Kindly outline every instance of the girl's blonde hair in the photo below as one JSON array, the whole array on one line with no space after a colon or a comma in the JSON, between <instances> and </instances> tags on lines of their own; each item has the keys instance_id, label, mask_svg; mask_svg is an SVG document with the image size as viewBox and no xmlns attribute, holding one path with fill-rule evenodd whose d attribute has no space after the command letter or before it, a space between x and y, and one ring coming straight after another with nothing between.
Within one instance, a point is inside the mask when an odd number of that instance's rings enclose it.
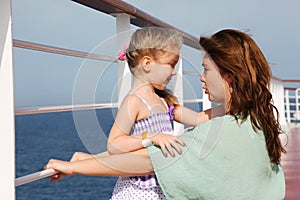
<instances>
[{"instance_id":1,"label":"girl's blonde hair","mask_svg":"<svg viewBox=\"0 0 300 200\"><path fill-rule=\"evenodd\" d=\"M128 49L126 51L126 56L129 67L133 74L134 69L139 63L141 59L145 56L149 56L156 61L163 55L168 53L177 54L181 48L183 39L181 34L175 30L165 29L154 27L147 27L136 30L131 37ZM169 106L172 105L176 106L178 103L177 98L168 90L164 90L162 91L155 89L156 94L165 99Z\"/></svg>"}]
</instances>

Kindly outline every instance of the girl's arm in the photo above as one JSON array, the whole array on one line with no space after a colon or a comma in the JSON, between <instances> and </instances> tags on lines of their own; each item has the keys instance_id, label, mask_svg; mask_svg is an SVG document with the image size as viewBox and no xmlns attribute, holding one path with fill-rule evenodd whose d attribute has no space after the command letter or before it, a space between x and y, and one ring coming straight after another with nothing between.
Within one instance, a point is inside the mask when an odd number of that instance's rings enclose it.
<instances>
[{"instance_id":1,"label":"girl's arm","mask_svg":"<svg viewBox=\"0 0 300 200\"><path fill-rule=\"evenodd\" d=\"M129 152L144 148L141 142L141 137L131 136L129 134L136 120L139 113L140 103L135 96L130 95L130 96L125 97L119 109L114 123L110 131L108 139L107 148L109 154L117 154Z\"/></svg>"},{"instance_id":2,"label":"girl's arm","mask_svg":"<svg viewBox=\"0 0 300 200\"><path fill-rule=\"evenodd\" d=\"M122 103L119 109L114 123L112 127L109 135L107 147L108 153L113 155L116 154L125 153L135 151L140 149L144 149L144 146L142 144L142 139L141 135L131 136L127 134L131 131L132 127L137 119L139 114L139 108L145 105L135 96L127 96ZM160 146L165 156L169 153L171 156L175 156L174 148L178 153L181 153L181 150L178 144L184 146L184 142L179 138L175 136L162 133L148 133L147 136L151 140L153 144Z\"/></svg>"},{"instance_id":3,"label":"girl's arm","mask_svg":"<svg viewBox=\"0 0 300 200\"><path fill-rule=\"evenodd\" d=\"M225 114L225 110L223 105L220 105L201 112L197 112L182 106L176 106L174 112L175 117L175 121L190 126L196 126L209 120L216 117L222 116Z\"/></svg>"},{"instance_id":4,"label":"girl's arm","mask_svg":"<svg viewBox=\"0 0 300 200\"><path fill-rule=\"evenodd\" d=\"M153 169L152 165L147 149L143 149L132 153L128 153L113 155L102 156L98 157L96 156L92 158L79 161L75 162L68 162L59 160L51 159L48 163L44 168L47 169L53 169L60 172L58 175L52 175L52 181L56 181L64 176L68 176L78 174L89 176L137 176L144 175L153 174Z\"/></svg>"}]
</instances>

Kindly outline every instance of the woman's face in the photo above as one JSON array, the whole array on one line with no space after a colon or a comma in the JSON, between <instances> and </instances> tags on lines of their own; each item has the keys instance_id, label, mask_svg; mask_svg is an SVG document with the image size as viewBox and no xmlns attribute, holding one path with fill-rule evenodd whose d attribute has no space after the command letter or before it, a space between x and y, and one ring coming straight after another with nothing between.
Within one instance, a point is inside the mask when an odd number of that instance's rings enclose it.
<instances>
[{"instance_id":1,"label":"woman's face","mask_svg":"<svg viewBox=\"0 0 300 200\"><path fill-rule=\"evenodd\" d=\"M200 79L203 84L203 89L206 94L208 94L208 97L211 102L219 103L223 103L225 106L229 102L230 96L230 92L229 87L228 80L221 75L218 67L212 59L205 53L203 57L203 61L202 65L204 69L203 73Z\"/></svg>"}]
</instances>

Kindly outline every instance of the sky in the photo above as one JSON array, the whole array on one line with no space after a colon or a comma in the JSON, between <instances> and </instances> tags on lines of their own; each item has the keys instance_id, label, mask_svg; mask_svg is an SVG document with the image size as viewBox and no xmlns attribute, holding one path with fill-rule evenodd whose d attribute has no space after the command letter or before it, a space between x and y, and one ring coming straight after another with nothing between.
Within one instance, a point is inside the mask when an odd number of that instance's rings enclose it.
<instances>
[{"instance_id":1,"label":"sky","mask_svg":"<svg viewBox=\"0 0 300 200\"><path fill-rule=\"evenodd\" d=\"M210 35L223 28L232 28L246 31L251 35L260 47L270 64L274 76L283 79L300 79L300 72L298 68L300 47L300 12L298 12L300 1L296 0L279 1L275 0L255 0L251 1L229 0L212 0L208 1L192 0L187 1L177 0L168 1L148 0L125 0L129 3L153 16L198 38L202 35ZM16 107L63 105L72 103L74 91L74 85L82 85L94 89L94 98L96 102L116 101L116 66L112 63L87 60L78 58L33 51L18 48L14 48L15 103ZM74 2L66 0L12 0L13 39L22 40L86 52L98 53L115 57L118 51L115 46L116 36L115 18L86 7ZM183 59L187 69L193 71L198 71L201 64L201 53L192 50L182 52ZM188 94L189 89L185 89L186 96L192 96L200 90L201 86L197 77L189 77L188 87L193 87L193 94ZM93 69L86 75L86 79L91 82L78 81L78 76L86 69ZM287 86L300 87L300 84L294 83ZM98 79L92 79L96 75L100 75ZM83 90L82 96L87 95Z\"/></svg>"}]
</instances>

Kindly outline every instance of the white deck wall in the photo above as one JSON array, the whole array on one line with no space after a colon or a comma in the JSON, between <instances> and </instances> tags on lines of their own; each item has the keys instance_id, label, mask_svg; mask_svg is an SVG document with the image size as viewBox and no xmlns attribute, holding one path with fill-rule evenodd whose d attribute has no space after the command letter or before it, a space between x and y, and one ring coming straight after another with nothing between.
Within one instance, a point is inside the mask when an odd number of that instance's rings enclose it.
<instances>
[{"instance_id":1,"label":"white deck wall","mask_svg":"<svg viewBox=\"0 0 300 200\"><path fill-rule=\"evenodd\" d=\"M279 79L275 77L272 77L271 81L270 90L271 91L274 102L274 104L277 108L279 113L279 121L282 127L282 128L286 130L287 126L287 122L285 117L284 102L284 89L282 80Z\"/></svg>"},{"instance_id":2,"label":"white deck wall","mask_svg":"<svg viewBox=\"0 0 300 200\"><path fill-rule=\"evenodd\" d=\"M0 94L1 98L0 103L0 153L1 161L0 174L1 180L0 195L0 199L11 200L15 200L15 188L14 184L15 176L15 139L14 116L14 101L13 80L12 47L11 15L11 0L1 0L0 13L0 81Z\"/></svg>"}]
</instances>

